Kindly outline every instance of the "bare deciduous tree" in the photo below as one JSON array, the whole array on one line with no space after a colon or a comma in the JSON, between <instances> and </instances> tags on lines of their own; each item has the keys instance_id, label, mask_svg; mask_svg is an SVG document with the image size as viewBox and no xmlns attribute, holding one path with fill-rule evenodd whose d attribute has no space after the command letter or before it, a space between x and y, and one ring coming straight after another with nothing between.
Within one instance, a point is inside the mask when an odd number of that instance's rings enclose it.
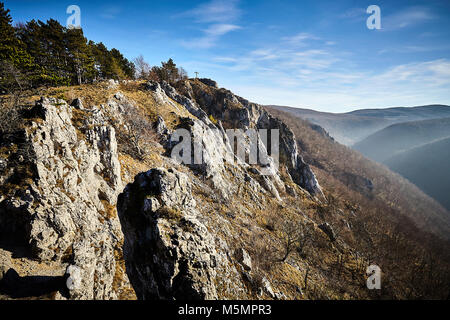
<instances>
[{"instance_id":1,"label":"bare deciduous tree","mask_svg":"<svg viewBox=\"0 0 450 320\"><path fill-rule=\"evenodd\" d=\"M6 94L0 100L0 132L4 133L11 133L17 129L21 120L18 108L20 104L22 93L26 85L26 80L19 70L9 61L0 61L0 82L1 94Z\"/></svg>"},{"instance_id":2,"label":"bare deciduous tree","mask_svg":"<svg viewBox=\"0 0 450 320\"><path fill-rule=\"evenodd\" d=\"M147 79L149 76L151 70L151 66L147 63L142 55L140 55L134 59L133 62L135 66L136 73L136 77L140 79Z\"/></svg>"},{"instance_id":3,"label":"bare deciduous tree","mask_svg":"<svg viewBox=\"0 0 450 320\"><path fill-rule=\"evenodd\" d=\"M127 153L133 157L143 161L150 145L156 141L156 137L151 123L148 119L144 112L137 107L129 103L121 112L120 117L123 121L119 120L116 115L110 114L108 116L111 122L116 129L120 145L124 150Z\"/></svg>"},{"instance_id":4,"label":"bare deciduous tree","mask_svg":"<svg viewBox=\"0 0 450 320\"><path fill-rule=\"evenodd\" d=\"M312 229L306 226L299 222L296 223L289 220L283 221L280 225L280 229L281 239L283 246L283 254L279 261L283 262L287 259L292 252L296 251L300 256L304 256L304 249L312 239Z\"/></svg>"}]
</instances>

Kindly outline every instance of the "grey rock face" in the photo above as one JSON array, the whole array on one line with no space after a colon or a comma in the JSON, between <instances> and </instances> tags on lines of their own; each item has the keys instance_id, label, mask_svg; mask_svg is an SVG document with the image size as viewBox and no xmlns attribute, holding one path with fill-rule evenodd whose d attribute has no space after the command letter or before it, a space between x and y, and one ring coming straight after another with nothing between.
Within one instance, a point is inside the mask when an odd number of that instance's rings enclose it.
<instances>
[{"instance_id":1,"label":"grey rock face","mask_svg":"<svg viewBox=\"0 0 450 320\"><path fill-rule=\"evenodd\" d=\"M110 79L106 82L106 88L109 89L113 89L117 88L118 84L119 86L119 82L118 80Z\"/></svg>"},{"instance_id":2,"label":"grey rock face","mask_svg":"<svg viewBox=\"0 0 450 320\"><path fill-rule=\"evenodd\" d=\"M273 299L277 298L276 297L276 296L269 281L268 282L267 278L263 277L262 282L261 280L262 288L263 292L264 292L270 297Z\"/></svg>"},{"instance_id":3,"label":"grey rock face","mask_svg":"<svg viewBox=\"0 0 450 320\"><path fill-rule=\"evenodd\" d=\"M334 241L336 240L336 236L332 227L329 223L324 223L319 225L318 226L319 230L320 229L329 237L330 241Z\"/></svg>"},{"instance_id":4,"label":"grey rock face","mask_svg":"<svg viewBox=\"0 0 450 320\"><path fill-rule=\"evenodd\" d=\"M136 176L134 183L128 185L119 197L118 206L123 232L125 236L124 253L127 266L127 273L139 299L217 299L218 295L217 278L220 270L221 274L232 274L237 272L228 260L223 248L217 244L213 236L205 225L199 219L199 213L196 207L196 203L191 194L191 187L188 177L184 174L171 169L154 169ZM228 287L234 287L232 282ZM236 281L231 278L228 282Z\"/></svg>"},{"instance_id":5,"label":"grey rock face","mask_svg":"<svg viewBox=\"0 0 450 320\"><path fill-rule=\"evenodd\" d=\"M280 130L280 157L287 159L287 163L285 163L294 182L298 185L314 195L323 195L321 188L317 180L315 175L308 164L305 163L298 150L298 149L294 133L283 122L278 119L273 117L265 111L263 111L258 121L258 127L263 128L277 129Z\"/></svg>"},{"instance_id":6,"label":"grey rock face","mask_svg":"<svg viewBox=\"0 0 450 320\"><path fill-rule=\"evenodd\" d=\"M164 119L160 116L159 115L155 124L155 128L157 133L158 134L162 136L166 136L169 132L169 131L165 123Z\"/></svg>"},{"instance_id":7,"label":"grey rock face","mask_svg":"<svg viewBox=\"0 0 450 320\"><path fill-rule=\"evenodd\" d=\"M187 97L179 94L175 89L163 81L162 88L158 83L150 82L147 85L148 89L154 91L163 101L171 99L181 104L193 115L199 119L187 118L180 119L182 123L175 129L185 129L189 131L192 139L192 150L200 150L199 157L191 160L188 166L203 175L206 180L210 181L216 190L220 193L223 198L229 198L235 188L225 177L225 165L224 161L231 158L230 164L232 164L234 157L231 147L227 139L226 133L220 125L217 126L213 124L204 111L197 107L195 103ZM158 118L156 125L156 130L162 139L162 143L171 154L172 148L178 143L178 139L166 128L163 118ZM169 134L170 140L166 141Z\"/></svg>"},{"instance_id":8,"label":"grey rock face","mask_svg":"<svg viewBox=\"0 0 450 320\"><path fill-rule=\"evenodd\" d=\"M111 288L116 270L114 252L120 248L120 243L123 238L119 222L114 210L117 196L123 187L121 177L114 128L102 125L92 126L85 132L85 139L81 139L71 120L73 109L64 102L51 99L41 99L34 108L34 113L42 115L42 121L33 121L31 127L26 130L26 139L30 149L30 159L26 159L31 163L37 177L27 190L16 192L15 196L4 200L0 206L0 216L12 216L23 225L25 242L29 243L34 258L43 261L67 259L80 273L80 285L70 291L70 299L112 299L117 297Z\"/></svg>"},{"instance_id":9,"label":"grey rock face","mask_svg":"<svg viewBox=\"0 0 450 320\"><path fill-rule=\"evenodd\" d=\"M12 267L9 253L1 249L0 250L0 281L1 281L8 270Z\"/></svg>"},{"instance_id":10,"label":"grey rock face","mask_svg":"<svg viewBox=\"0 0 450 320\"><path fill-rule=\"evenodd\" d=\"M239 263L243 266L245 270L249 271L252 269L252 265L251 258L247 252L242 248L240 248L236 250L235 255L236 258Z\"/></svg>"},{"instance_id":11,"label":"grey rock face","mask_svg":"<svg viewBox=\"0 0 450 320\"><path fill-rule=\"evenodd\" d=\"M218 88L217 82L213 80L206 78L199 78L201 79L197 79L201 82L209 86L216 88Z\"/></svg>"},{"instance_id":12,"label":"grey rock face","mask_svg":"<svg viewBox=\"0 0 450 320\"><path fill-rule=\"evenodd\" d=\"M272 116L260 106L237 96L225 89L217 89L212 93L206 92L200 88L192 88L196 86L190 82L180 86L179 91L184 92L187 96L180 97L174 94L175 90L166 84L163 88L168 96L179 102L185 99L189 100L188 105L196 105L196 114L199 108L208 114L211 114L223 123L225 128L240 129L246 130L250 128L261 129L279 129L279 141L280 157L284 162L280 164L287 166L289 173L295 183L306 190L313 195L323 196L321 188L314 174L309 165L305 163L299 152L294 134L283 122ZM268 170L275 172L271 177L272 182L279 190L275 193L271 185L266 189L278 198L276 194L284 188L281 184L278 177L278 169L270 163ZM258 141L261 141L261 137L258 133Z\"/></svg>"},{"instance_id":13,"label":"grey rock face","mask_svg":"<svg viewBox=\"0 0 450 320\"><path fill-rule=\"evenodd\" d=\"M4 159L0 158L0 172L6 169L7 167L7 161Z\"/></svg>"},{"instance_id":14,"label":"grey rock face","mask_svg":"<svg viewBox=\"0 0 450 320\"><path fill-rule=\"evenodd\" d=\"M164 80L160 86L163 91L164 91L165 95L183 106L192 114L198 118L202 120L208 119L207 114L192 100L190 98L180 94L171 86L166 82ZM159 92L157 85L155 91ZM154 84L152 87L154 88Z\"/></svg>"},{"instance_id":15,"label":"grey rock face","mask_svg":"<svg viewBox=\"0 0 450 320\"><path fill-rule=\"evenodd\" d=\"M242 159L235 157L229 138L225 132L220 121L216 125L211 122L204 110L214 115L218 104L224 109L222 120L231 128L247 130L251 127L258 129L278 129L280 133L280 151L282 159L287 159L286 165L294 182L314 195L322 195L322 191L314 174L310 168L303 160L298 151L294 134L284 123L273 117L259 106L251 103L244 99L236 97L229 91L220 91L219 96L223 95L223 101L219 103L216 97L201 91L201 96L194 100L195 93L189 82L180 90L187 95L182 95L164 81L162 85L150 82L148 88L161 96L161 100L172 99L181 104L193 115L199 119L190 119L180 126L190 131L194 141L202 147L203 152L201 165L194 165L193 167L200 170L213 184L224 198L228 198L235 190L224 178L223 174L225 169L223 161L227 159L230 164L236 162L241 167L247 166ZM278 170L272 158L268 153L259 133L257 132L257 143L264 157L268 162L264 169L264 175L258 170L259 175L258 182L277 199L281 200L279 192L284 191L285 187L280 178ZM242 141L246 156L250 151L250 144L251 138L245 132ZM239 104L243 107L239 109L230 109L227 105L235 105Z\"/></svg>"}]
</instances>

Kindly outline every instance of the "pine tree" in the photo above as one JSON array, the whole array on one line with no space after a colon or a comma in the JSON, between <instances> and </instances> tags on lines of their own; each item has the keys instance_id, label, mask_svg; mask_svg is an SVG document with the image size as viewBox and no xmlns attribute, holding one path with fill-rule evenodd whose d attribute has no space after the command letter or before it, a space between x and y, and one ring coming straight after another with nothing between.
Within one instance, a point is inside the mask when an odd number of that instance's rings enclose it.
<instances>
[{"instance_id":1,"label":"pine tree","mask_svg":"<svg viewBox=\"0 0 450 320\"><path fill-rule=\"evenodd\" d=\"M32 20L24 24L19 24L14 29L9 11L4 8L4 4L0 2L0 67L1 75L0 84L2 93L6 88L6 83L14 83L21 87L22 80L26 79L31 86L48 85L63 85L80 84L101 79L129 79L135 76L135 65L124 57L120 51L116 49L109 50L103 43L88 42L81 29L68 29L62 26L58 21L51 19L46 22Z\"/></svg>"},{"instance_id":2,"label":"pine tree","mask_svg":"<svg viewBox=\"0 0 450 320\"><path fill-rule=\"evenodd\" d=\"M11 10L5 10L4 4L0 2L0 65L0 88L1 92L7 92L13 90L16 86L21 90L25 81L23 73L29 71L33 66L33 58L26 52L24 44L16 37L15 30L12 25L12 19L9 13Z\"/></svg>"},{"instance_id":3,"label":"pine tree","mask_svg":"<svg viewBox=\"0 0 450 320\"><path fill-rule=\"evenodd\" d=\"M114 48L110 50L110 52L112 56L115 60L117 62L118 66L121 70L121 74L122 72L124 74L124 78L128 78L129 79L134 78L135 70L134 64L124 57L120 51Z\"/></svg>"},{"instance_id":4,"label":"pine tree","mask_svg":"<svg viewBox=\"0 0 450 320\"><path fill-rule=\"evenodd\" d=\"M164 76L167 78L163 80L165 80L171 83L172 83L178 80L179 78L178 69L172 58L171 58L166 62L162 62L162 68L164 71Z\"/></svg>"},{"instance_id":5,"label":"pine tree","mask_svg":"<svg viewBox=\"0 0 450 320\"><path fill-rule=\"evenodd\" d=\"M84 37L82 29L71 29L66 31L65 37L66 47L68 51L69 55L69 62L70 68L72 75L72 83L76 83L80 85L90 79L91 81L94 70L94 60L90 53L86 38Z\"/></svg>"}]
</instances>

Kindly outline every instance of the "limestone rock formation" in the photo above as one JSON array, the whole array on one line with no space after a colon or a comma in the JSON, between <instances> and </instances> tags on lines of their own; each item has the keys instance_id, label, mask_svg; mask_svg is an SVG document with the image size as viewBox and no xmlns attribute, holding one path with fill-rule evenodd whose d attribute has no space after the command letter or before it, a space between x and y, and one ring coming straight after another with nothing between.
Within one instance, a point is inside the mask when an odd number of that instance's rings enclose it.
<instances>
[{"instance_id":1,"label":"limestone rock formation","mask_svg":"<svg viewBox=\"0 0 450 320\"><path fill-rule=\"evenodd\" d=\"M332 227L329 223L325 223L318 225L319 230L320 229L329 237L330 241L334 241L336 240L336 236L334 231Z\"/></svg>"},{"instance_id":2,"label":"limestone rock formation","mask_svg":"<svg viewBox=\"0 0 450 320\"><path fill-rule=\"evenodd\" d=\"M120 250L122 237L119 221L115 214L115 205L117 198L123 187L120 172L114 128L103 125L90 125L83 134L72 123L72 107L63 102L52 99L41 99L30 112L31 124L25 131L24 144L28 150L26 164L33 173L33 180L27 185L23 186L0 203L0 219L3 231L16 237L23 243L28 243L33 257L42 261L63 261L80 271L81 284L70 291L69 298L76 299L116 299L112 286L116 268L114 256L116 250ZM90 120L94 122L101 112L97 112Z\"/></svg>"},{"instance_id":3,"label":"limestone rock formation","mask_svg":"<svg viewBox=\"0 0 450 320\"><path fill-rule=\"evenodd\" d=\"M123 136L121 129L130 125L129 111L138 104L119 91L106 98L106 102L97 107L78 97L69 105L63 99L43 98L24 113L25 126L16 139L21 151L0 159L0 183L9 188L0 198L0 229L2 236L15 241L27 248L29 257L39 262L59 264L54 283L64 286L55 297L62 299L116 299L123 287L128 287L130 281L139 299L188 299L249 298L253 289L249 291L244 281L258 268L248 251L235 245L234 226L221 215L206 216L203 208L198 206L193 189L202 189L216 205L229 205L235 197L244 196L250 203L230 209L229 216L241 216L236 224L248 225L253 231L261 229L245 220L255 214L251 210L263 210L268 198L281 205L287 192L294 197L302 188L314 196L320 196L322 191L312 170L302 159L293 134L286 125L266 112L263 108L218 87L216 83L205 81L185 81L175 88L167 83L148 82L143 90L159 105L168 106L179 113L175 121L164 119L160 114L153 118L155 136L159 138L163 168L154 168L136 175L135 180L124 188L116 131ZM177 161L176 152L182 130L192 139L192 150L201 150L199 154L188 155L188 163ZM279 129L279 159L268 152L274 148L267 143L261 130ZM245 154L236 156L230 129L242 129L243 136L237 138ZM265 163L247 163L247 159L256 145ZM267 279L262 288L265 297L278 298ZM123 254L127 276L121 276L117 258ZM109 80L107 90L116 89L121 84ZM5 263L1 270L4 274L11 265ZM285 169L286 175L282 177L281 168Z\"/></svg>"},{"instance_id":4,"label":"limestone rock formation","mask_svg":"<svg viewBox=\"0 0 450 320\"><path fill-rule=\"evenodd\" d=\"M170 169L154 169L136 176L134 183L128 185L119 197L118 204L118 211L125 237L124 252L128 275L139 299L218 299L218 270L229 275L237 272L226 256L227 248L217 245L213 235L203 223L198 219L200 215L196 207L196 203L191 194L191 186L188 176L180 172ZM230 276L228 287L240 287L241 283L233 283L234 279Z\"/></svg>"},{"instance_id":5,"label":"limestone rock formation","mask_svg":"<svg viewBox=\"0 0 450 320\"><path fill-rule=\"evenodd\" d=\"M183 99L178 97L176 101L183 101L189 105L195 105L196 114L204 115L196 109L199 108L208 114L212 115L215 119L220 120L221 126L227 129L237 129L248 130L249 128L270 130L275 129L279 130L279 145L281 164L286 165L292 178L296 184L305 189L313 195L322 196L322 190L314 174L308 164L305 163L299 152L293 132L280 120L272 116L260 106L237 96L225 89L218 89L214 87L210 87L206 88L197 82L190 81L182 84L177 87L178 91L184 94ZM272 171L275 174L270 175L276 186L280 185L277 175L278 168L274 168L274 164L269 161L269 165L268 172ZM166 84L163 89L169 97L173 97L175 89ZM258 131L258 145L263 144L267 152L268 147L264 144L270 144L264 141ZM273 159L267 154L267 158ZM204 120L204 116L200 117Z\"/></svg>"},{"instance_id":6,"label":"limestone rock formation","mask_svg":"<svg viewBox=\"0 0 450 320\"><path fill-rule=\"evenodd\" d=\"M166 82L161 84L150 81L146 87L155 93L161 101L173 100L185 107L196 119L186 119L177 127L190 131L194 142L202 148L202 158L197 166L192 160L191 166L200 170L207 179L211 179L214 186L221 192L223 197L228 198L233 192L233 187L223 178L225 169L224 160L231 164L236 164L240 167L246 167L245 158L247 158L251 148L252 138L248 132L243 132L243 138L239 141L245 150L245 155L244 159L235 156L233 152L233 142L224 128L247 130L254 127L256 134L256 142L263 158L268 160L260 170L256 169L259 175L258 182L275 197L280 200L279 192L285 190L285 185L281 182L276 164L273 157L268 153L268 147L257 129L278 129L280 137L279 141L280 157L287 167L294 182L314 195L321 196L322 191L314 174L299 153L294 134L284 123L273 117L260 106L234 95L229 91L208 85L208 89L196 87L196 82L186 82L175 89ZM218 119L217 123L213 123L207 113ZM175 143L169 145L169 152ZM178 136L174 140L178 142Z\"/></svg>"},{"instance_id":7,"label":"limestone rock formation","mask_svg":"<svg viewBox=\"0 0 450 320\"><path fill-rule=\"evenodd\" d=\"M248 271L250 271L252 268L251 258L247 252L242 248L240 248L236 250L235 255L238 262Z\"/></svg>"}]
</instances>

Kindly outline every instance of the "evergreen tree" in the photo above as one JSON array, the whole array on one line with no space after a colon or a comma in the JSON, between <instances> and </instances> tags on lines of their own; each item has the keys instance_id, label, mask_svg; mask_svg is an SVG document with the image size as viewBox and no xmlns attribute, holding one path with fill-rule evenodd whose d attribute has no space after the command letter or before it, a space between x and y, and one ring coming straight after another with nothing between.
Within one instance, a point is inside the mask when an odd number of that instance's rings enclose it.
<instances>
[{"instance_id":1,"label":"evergreen tree","mask_svg":"<svg viewBox=\"0 0 450 320\"><path fill-rule=\"evenodd\" d=\"M172 83L178 80L179 78L178 69L172 58L171 58L166 62L162 62L162 68L164 71L163 73L166 78L165 80L169 82L170 83Z\"/></svg>"},{"instance_id":2,"label":"evergreen tree","mask_svg":"<svg viewBox=\"0 0 450 320\"><path fill-rule=\"evenodd\" d=\"M124 75L125 78L134 78L135 72L135 68L134 64L124 57L120 51L114 48L110 51L112 56L116 61L119 67L122 71Z\"/></svg>"},{"instance_id":3,"label":"evergreen tree","mask_svg":"<svg viewBox=\"0 0 450 320\"><path fill-rule=\"evenodd\" d=\"M17 38L15 31L12 25L12 19L9 13L10 11L4 9L4 4L0 2L0 84L0 88L1 92L8 92L17 88L22 89L25 80L22 70L26 72L32 69L33 65L33 58L26 52L24 44Z\"/></svg>"},{"instance_id":4,"label":"evergreen tree","mask_svg":"<svg viewBox=\"0 0 450 320\"><path fill-rule=\"evenodd\" d=\"M129 79L135 76L135 65L125 58L119 50L115 49L110 50L102 43L88 42L81 29L68 29L52 18L46 22L32 20L24 24L20 24L13 28L9 9L5 9L4 4L0 1L0 91L5 92L12 82L21 88L25 79L31 86L48 85L63 85L80 84L101 79Z\"/></svg>"},{"instance_id":5,"label":"evergreen tree","mask_svg":"<svg viewBox=\"0 0 450 320\"><path fill-rule=\"evenodd\" d=\"M86 38L84 37L82 29L71 29L66 31L65 39L66 41L66 46L69 53L69 62L70 68L72 75L72 83L74 82L80 85L88 80L91 80L94 73L94 60L90 53Z\"/></svg>"}]
</instances>

